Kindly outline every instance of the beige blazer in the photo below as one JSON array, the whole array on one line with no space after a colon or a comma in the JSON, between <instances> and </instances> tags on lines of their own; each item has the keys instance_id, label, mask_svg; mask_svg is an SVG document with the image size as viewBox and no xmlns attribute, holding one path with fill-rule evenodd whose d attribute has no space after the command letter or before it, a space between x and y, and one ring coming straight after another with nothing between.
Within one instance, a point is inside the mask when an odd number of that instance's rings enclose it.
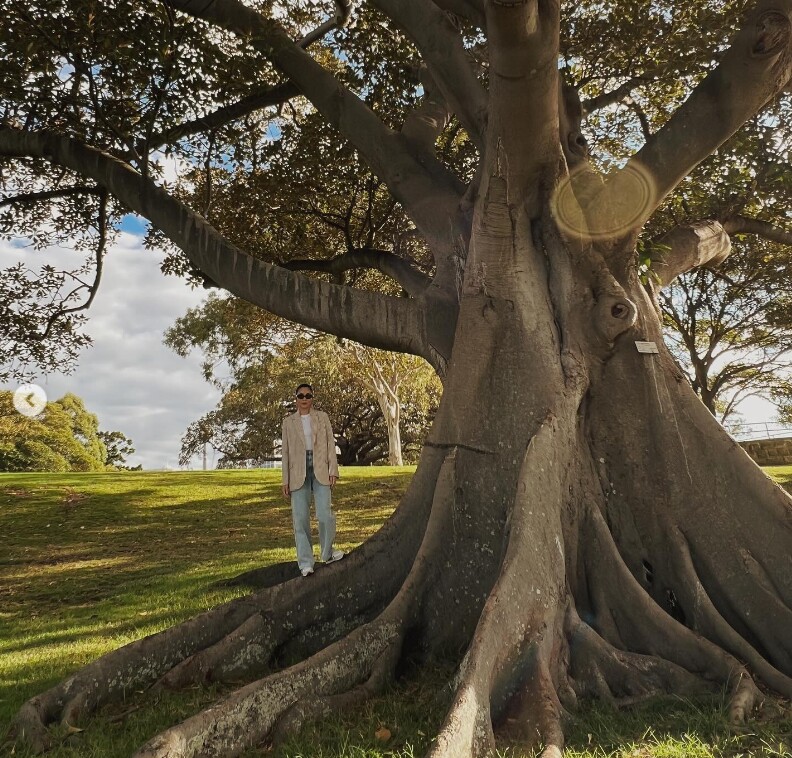
<instances>
[{"instance_id":1,"label":"beige blazer","mask_svg":"<svg viewBox=\"0 0 792 758\"><path fill-rule=\"evenodd\" d=\"M291 491L299 489L304 483L306 476L306 454L305 437L299 411L284 418L282 430L282 470L283 484L288 484ZM329 476L339 476L335 447L335 440L330 421L326 413L312 409L310 413L312 430L313 458L314 475L321 484L330 485Z\"/></svg>"}]
</instances>

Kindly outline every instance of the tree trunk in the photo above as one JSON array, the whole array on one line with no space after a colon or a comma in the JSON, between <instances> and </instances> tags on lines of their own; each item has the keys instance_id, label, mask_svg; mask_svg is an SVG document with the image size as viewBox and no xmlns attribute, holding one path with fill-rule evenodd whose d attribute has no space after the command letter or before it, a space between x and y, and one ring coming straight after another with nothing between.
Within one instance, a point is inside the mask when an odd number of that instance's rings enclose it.
<instances>
[{"instance_id":1,"label":"tree trunk","mask_svg":"<svg viewBox=\"0 0 792 758\"><path fill-rule=\"evenodd\" d=\"M599 251L566 243L556 232L547 206L539 219L510 203L508 182L494 171L483 184L466 269L455 342L443 399L408 495L388 525L350 558L323 570L310 580L293 580L109 655L23 707L14 731L41 749L48 744L47 723L71 721L132 689L246 677L253 680L209 710L169 729L143 747L137 756L229 756L378 690L393 675L408 638L410 654L457 659L455 698L431 754L432 758L483 756L493 750L495 729L546 747L543 756L556 756L563 746L562 714L582 697L632 701L662 692L685 693L729 687L731 716L741 720L759 695L752 674L786 697L792 696L792 510L789 497L757 468L698 400L663 345L655 302L629 268L608 263ZM271 661L296 658L303 662L258 680ZM639 353L635 342L655 341L659 353ZM322 602L328 591L340 600L330 612ZM610 249L609 260L619 261L621 250Z\"/></svg>"},{"instance_id":2,"label":"tree trunk","mask_svg":"<svg viewBox=\"0 0 792 758\"><path fill-rule=\"evenodd\" d=\"M400 410L398 402L383 402L380 397L380 403L386 423L388 432L388 463L392 466L403 466L402 448L400 433Z\"/></svg>"},{"instance_id":3,"label":"tree trunk","mask_svg":"<svg viewBox=\"0 0 792 758\"><path fill-rule=\"evenodd\" d=\"M22 707L13 727L16 736L42 750L50 743L49 724L73 720L124 694L150 686L184 686L210 680L251 682L210 708L154 737L136 757L232 756L376 692L393 678L402 655L454 659L453 700L430 758L477 758L493 752L496 730L544 747L545 758L563 750L562 715L584 697L627 702L665 692L683 694L727 687L731 718L741 721L760 695L752 676L786 697L792 695L792 502L728 436L698 399L664 346L655 298L638 280L633 258L638 227L687 171L725 139L723 125L745 121L739 109L716 110L730 77L717 71L685 105L679 128L650 141L638 157L655 170L656 185L636 211L629 196L615 198L640 172L622 171L608 187L587 172L576 173L566 186L558 181L574 160L572 130L559 135L556 3L487 2L490 63L486 145L474 190L475 205L443 398L409 491L388 524L357 551L311 576L285 582L106 656ZM395 297L372 318L359 303L355 308L328 284L299 283L306 296L278 268L249 263L233 250L236 293L255 301L259 288L279 292L282 315L310 323L329 310L333 327L373 344L434 356L435 348L414 336L450 332L449 323L425 323L426 312ZM448 246L446 227L456 236L447 193L422 195L406 182L397 199L417 205L431 247ZM175 241L199 252L197 267L221 279L229 260L207 226L184 213ZM744 50L754 50L750 72L760 69L763 47L741 45L722 65L741 67ZM321 103L342 127L349 121L334 87ZM153 193L149 216L165 228L172 223L164 197ZM113 178L116 193L135 208L137 183ZM315 62L293 51L280 63L288 73ZM218 15L227 4L182 2L175 5ZM381 324L398 324L398 339L383 340ZM670 252L663 266L669 281L680 264ZM767 91L743 86L747 96L766 103ZM254 12L240 3L231 5L242 20ZM398 175L403 169L383 161L376 168ZM654 342L658 352L639 352L636 343ZM270 667L286 659L298 663L272 673ZM114 164L105 170L110 178L127 170ZM291 301L314 303L306 315ZM265 45L267 36L250 35L251 43ZM47 154L59 155L52 137Z\"/></svg>"}]
</instances>

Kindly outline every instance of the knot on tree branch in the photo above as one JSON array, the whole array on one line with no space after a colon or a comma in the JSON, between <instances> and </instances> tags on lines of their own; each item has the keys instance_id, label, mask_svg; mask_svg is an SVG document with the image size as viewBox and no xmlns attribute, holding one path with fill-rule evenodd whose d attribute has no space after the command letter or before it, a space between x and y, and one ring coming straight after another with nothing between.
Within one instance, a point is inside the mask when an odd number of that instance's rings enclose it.
<instances>
[{"instance_id":1,"label":"knot on tree branch","mask_svg":"<svg viewBox=\"0 0 792 758\"><path fill-rule=\"evenodd\" d=\"M637 306L622 292L608 292L599 297L595 306L596 317L595 322L601 336L611 343L620 335L631 328L637 320Z\"/></svg>"},{"instance_id":2,"label":"knot on tree branch","mask_svg":"<svg viewBox=\"0 0 792 758\"><path fill-rule=\"evenodd\" d=\"M586 161L588 154L588 143L581 131L581 126L583 118L583 110L578 90L559 76L559 123L562 147L568 166L572 169L579 166Z\"/></svg>"},{"instance_id":3,"label":"knot on tree branch","mask_svg":"<svg viewBox=\"0 0 792 758\"><path fill-rule=\"evenodd\" d=\"M776 10L768 10L762 14L757 21L755 39L751 48L752 57L765 58L778 54L789 45L792 27L788 16Z\"/></svg>"}]
</instances>

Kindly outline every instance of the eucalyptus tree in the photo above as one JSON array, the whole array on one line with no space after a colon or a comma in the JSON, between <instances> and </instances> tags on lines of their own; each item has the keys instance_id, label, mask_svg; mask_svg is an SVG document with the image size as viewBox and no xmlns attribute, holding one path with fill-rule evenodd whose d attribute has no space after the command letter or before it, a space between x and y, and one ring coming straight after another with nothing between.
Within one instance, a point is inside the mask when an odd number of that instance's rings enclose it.
<instances>
[{"instance_id":1,"label":"eucalyptus tree","mask_svg":"<svg viewBox=\"0 0 792 758\"><path fill-rule=\"evenodd\" d=\"M208 444L221 455L218 467L257 466L279 454L279 441L284 414L294 411L293 391L302 381L311 383L317 393L317 407L329 414L333 426L341 465L366 465L389 461L393 433L382 411L382 402L368 373L383 372L388 403L397 405L405 451L414 462L425 438L439 399L440 382L426 362L413 356L375 351L373 356L364 356L339 343L336 338L290 327L280 319L239 299L210 296L200 307L191 309L166 332L165 343L183 357L195 348L203 354L203 376L224 393L216 408L191 424L182 439L180 462L185 465Z\"/></svg>"},{"instance_id":2,"label":"eucalyptus tree","mask_svg":"<svg viewBox=\"0 0 792 758\"><path fill-rule=\"evenodd\" d=\"M354 363L370 388L374 391L381 413L386 425L388 441L388 464L395 466L403 465L401 425L402 409L401 391L412 381L418 380L420 391L427 392L431 375L424 370L426 363L409 355L372 349L352 343L347 346L347 354L354 357Z\"/></svg>"},{"instance_id":3,"label":"eucalyptus tree","mask_svg":"<svg viewBox=\"0 0 792 758\"><path fill-rule=\"evenodd\" d=\"M543 745L544 757L558 755L563 746L562 717L583 696L628 701L660 692L688 693L726 686L730 718L743 720L760 697L757 680L788 697L792 694L792 522L789 498L753 464L702 405L662 342L657 293L681 273L728 257L730 227L721 216L665 224L701 163L757 117L780 133L787 127L792 53L792 1L561 4L551 0L371 0L356 9L343 0L330 20L313 4L236 0L49 4L6 2L1 142L6 186L25 203L68 205L86 223L134 210L182 252L172 264L282 317L368 346L423 356L444 378L444 394L412 484L391 519L357 551L308 580L276 586L111 653L24 705L15 721L14 734L44 749L50 723L72 721L133 690L214 681L251 682L148 742L138 756L229 755L376 692L393 678L403 657L449 657L457 663L451 705L430 751L431 758L457 758L492 753L495 727ZM333 172L338 144L366 164L410 224L389 249L354 247L327 258L337 270L374 270L395 282L399 294L385 294L365 281L299 274L277 255L213 225L211 182L225 170L243 177L268 170L257 148L278 135L261 109L288 101L295 130L309 113L325 120L323 173ZM204 161L206 207L199 206L193 186L164 187L152 157L163 145L192 165ZM767 208L753 218L745 205L736 231L785 231L784 208ZM250 221L247 238L261 232L262 246L280 244ZM783 167L783 140L772 139L769 153ZM415 261L396 241L418 238Z\"/></svg>"},{"instance_id":4,"label":"eucalyptus tree","mask_svg":"<svg viewBox=\"0 0 792 758\"><path fill-rule=\"evenodd\" d=\"M751 396L760 396L782 407L789 397L789 373L792 368L792 303L784 286L789 277L791 248L764 240L743 240L733 242L733 250L726 262L715 270L701 268L683 275L661 293L661 303L664 313L669 347L685 371L694 390L708 409L724 423L739 411L740 403Z\"/></svg>"}]
</instances>

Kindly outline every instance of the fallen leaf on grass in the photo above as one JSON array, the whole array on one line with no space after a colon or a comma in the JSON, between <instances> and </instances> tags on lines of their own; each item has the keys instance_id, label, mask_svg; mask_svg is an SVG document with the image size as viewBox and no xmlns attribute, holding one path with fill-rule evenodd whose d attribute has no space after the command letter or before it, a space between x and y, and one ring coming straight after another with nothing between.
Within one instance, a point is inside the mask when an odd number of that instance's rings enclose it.
<instances>
[{"instance_id":1,"label":"fallen leaf on grass","mask_svg":"<svg viewBox=\"0 0 792 758\"><path fill-rule=\"evenodd\" d=\"M125 720L127 716L136 711L140 709L141 705L136 705L127 709L121 713L109 718L109 723L117 723Z\"/></svg>"},{"instance_id":2,"label":"fallen leaf on grass","mask_svg":"<svg viewBox=\"0 0 792 758\"><path fill-rule=\"evenodd\" d=\"M79 492L70 487L67 487L65 493L61 498L61 502L64 507L74 507L81 501L89 497L84 493Z\"/></svg>"},{"instance_id":3,"label":"fallen leaf on grass","mask_svg":"<svg viewBox=\"0 0 792 758\"><path fill-rule=\"evenodd\" d=\"M391 739L392 734L390 730L383 726L381 726L375 731L374 735L376 739L382 742L386 742Z\"/></svg>"}]
</instances>

